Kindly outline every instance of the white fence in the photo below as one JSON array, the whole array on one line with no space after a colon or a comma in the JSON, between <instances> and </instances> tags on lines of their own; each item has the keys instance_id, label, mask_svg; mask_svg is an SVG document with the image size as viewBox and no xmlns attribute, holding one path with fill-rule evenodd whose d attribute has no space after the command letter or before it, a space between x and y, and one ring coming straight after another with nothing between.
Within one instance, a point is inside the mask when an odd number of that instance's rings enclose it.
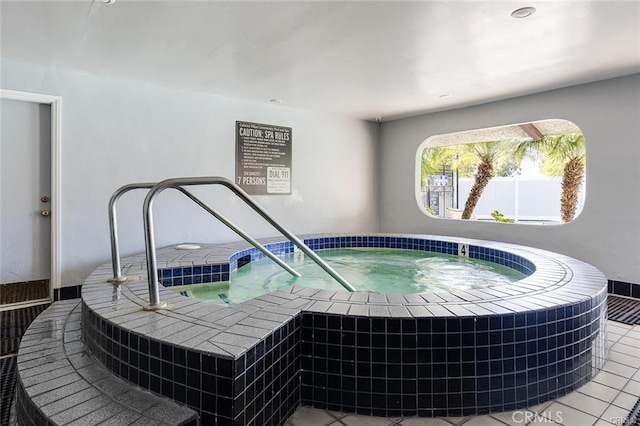
<instances>
[{"instance_id":1,"label":"white fence","mask_svg":"<svg viewBox=\"0 0 640 426\"><path fill-rule=\"evenodd\" d=\"M487 219L492 220L491 213L497 210L508 218L518 221L553 222L560 222L561 177L496 177L492 179L484 190L473 213L480 219ZM474 178L460 178L458 182L459 188L459 197L456 197L454 185L454 193L442 194L440 204L440 216L444 218L444 206L456 207L456 198L460 209L464 208L465 203L474 181ZM581 211L584 203L584 184L582 184L576 216Z\"/></svg>"}]
</instances>

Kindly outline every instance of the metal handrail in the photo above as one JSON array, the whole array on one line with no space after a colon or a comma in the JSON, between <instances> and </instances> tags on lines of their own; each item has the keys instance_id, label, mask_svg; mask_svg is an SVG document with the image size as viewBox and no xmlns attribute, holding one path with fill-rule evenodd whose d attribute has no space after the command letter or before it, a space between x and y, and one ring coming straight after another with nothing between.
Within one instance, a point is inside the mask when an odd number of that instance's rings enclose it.
<instances>
[{"instance_id":1,"label":"metal handrail","mask_svg":"<svg viewBox=\"0 0 640 426\"><path fill-rule=\"evenodd\" d=\"M109 202L109 221L111 245L112 263L112 267L114 276L109 282L121 283L126 281L127 277L122 276L117 229L117 203L121 196L127 192L136 189L152 189L157 183L134 183L123 186L114 192ZM298 277L302 275L296 271L262 245L209 206L187 190L181 187L174 187L179 191L185 195L252 245L292 275Z\"/></svg>"},{"instance_id":2,"label":"metal handrail","mask_svg":"<svg viewBox=\"0 0 640 426\"><path fill-rule=\"evenodd\" d=\"M153 213L153 202L160 192L168 188L177 188L185 186L220 184L228 188L295 245L344 287L351 292L357 291L347 281L293 234L280 225L260 206L251 199L247 193L228 179L223 177L211 176L213 177L192 177L167 179L158 183L152 187L145 197L143 210L147 265L150 304L146 308L151 310L163 308L167 305L160 302L154 232Z\"/></svg>"},{"instance_id":3,"label":"metal handrail","mask_svg":"<svg viewBox=\"0 0 640 426\"><path fill-rule=\"evenodd\" d=\"M117 189L112 195L109 202L108 215L109 213L109 226L111 247L111 251L113 278L109 280L110 282L121 283L127 280L127 277L123 277L121 274L121 268L118 237L117 228L117 204L121 196L130 191L136 189L151 189L156 183L134 183L125 185Z\"/></svg>"}]
</instances>

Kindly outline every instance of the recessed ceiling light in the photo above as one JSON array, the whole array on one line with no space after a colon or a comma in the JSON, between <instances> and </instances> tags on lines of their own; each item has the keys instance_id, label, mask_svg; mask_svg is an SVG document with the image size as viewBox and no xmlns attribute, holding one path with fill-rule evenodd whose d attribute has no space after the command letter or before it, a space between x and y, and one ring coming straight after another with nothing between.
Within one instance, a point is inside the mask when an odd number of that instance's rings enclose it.
<instances>
[{"instance_id":1,"label":"recessed ceiling light","mask_svg":"<svg viewBox=\"0 0 640 426\"><path fill-rule=\"evenodd\" d=\"M534 14L536 10L534 7L524 7L517 9L512 12L511 15L514 18L519 19L528 17Z\"/></svg>"}]
</instances>

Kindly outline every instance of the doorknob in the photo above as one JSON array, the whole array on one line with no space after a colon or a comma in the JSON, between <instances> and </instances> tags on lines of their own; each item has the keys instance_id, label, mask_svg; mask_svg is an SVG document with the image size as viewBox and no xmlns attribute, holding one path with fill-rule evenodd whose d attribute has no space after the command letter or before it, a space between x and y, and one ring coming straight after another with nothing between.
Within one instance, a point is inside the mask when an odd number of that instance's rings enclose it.
<instances>
[{"instance_id":1,"label":"doorknob","mask_svg":"<svg viewBox=\"0 0 640 426\"><path fill-rule=\"evenodd\" d=\"M50 215L50 211L48 210L41 210L41 213L40 211L41 216L42 216L46 217Z\"/></svg>"}]
</instances>

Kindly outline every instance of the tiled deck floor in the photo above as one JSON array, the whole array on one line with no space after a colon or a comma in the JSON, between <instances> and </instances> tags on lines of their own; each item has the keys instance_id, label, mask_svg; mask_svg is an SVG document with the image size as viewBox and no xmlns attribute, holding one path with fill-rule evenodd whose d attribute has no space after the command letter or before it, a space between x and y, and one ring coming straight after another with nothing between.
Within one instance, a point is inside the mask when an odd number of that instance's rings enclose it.
<instances>
[{"instance_id":1,"label":"tiled deck floor","mask_svg":"<svg viewBox=\"0 0 640 426\"><path fill-rule=\"evenodd\" d=\"M616 322L608 321L608 337L610 348L608 359L603 370L593 380L576 391L556 400L525 410L481 416L454 418L392 418L370 417L351 414L347 414L304 407L299 408L285 426L452 426L502 426L506 425L519 426L542 424L559 424L567 426L594 426L623 425L628 415L640 397L640 325L631 326Z\"/></svg>"}]
</instances>

